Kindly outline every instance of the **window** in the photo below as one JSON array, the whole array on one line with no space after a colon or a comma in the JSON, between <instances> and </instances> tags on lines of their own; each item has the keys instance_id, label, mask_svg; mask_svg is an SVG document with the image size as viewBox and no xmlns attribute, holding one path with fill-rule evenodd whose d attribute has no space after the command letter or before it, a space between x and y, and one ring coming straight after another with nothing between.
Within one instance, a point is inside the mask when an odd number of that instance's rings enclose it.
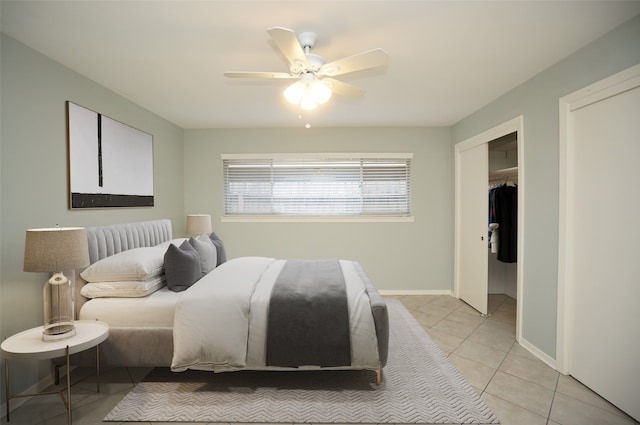
<instances>
[{"instance_id":1,"label":"window","mask_svg":"<svg viewBox=\"0 0 640 425\"><path fill-rule=\"evenodd\" d=\"M225 206L225 217L257 216L287 217L410 217L410 176L411 154L280 154L276 155L223 155Z\"/></svg>"}]
</instances>

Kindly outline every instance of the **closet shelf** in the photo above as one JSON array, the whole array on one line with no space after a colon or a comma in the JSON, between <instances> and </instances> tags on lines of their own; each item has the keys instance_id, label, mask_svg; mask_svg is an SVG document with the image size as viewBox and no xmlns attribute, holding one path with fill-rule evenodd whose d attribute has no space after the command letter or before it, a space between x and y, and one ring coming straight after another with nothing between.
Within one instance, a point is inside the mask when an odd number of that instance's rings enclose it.
<instances>
[{"instance_id":1,"label":"closet shelf","mask_svg":"<svg viewBox=\"0 0 640 425\"><path fill-rule=\"evenodd\" d=\"M489 173L490 177L517 176L518 172L518 168L517 166L515 167L507 168L493 171Z\"/></svg>"}]
</instances>

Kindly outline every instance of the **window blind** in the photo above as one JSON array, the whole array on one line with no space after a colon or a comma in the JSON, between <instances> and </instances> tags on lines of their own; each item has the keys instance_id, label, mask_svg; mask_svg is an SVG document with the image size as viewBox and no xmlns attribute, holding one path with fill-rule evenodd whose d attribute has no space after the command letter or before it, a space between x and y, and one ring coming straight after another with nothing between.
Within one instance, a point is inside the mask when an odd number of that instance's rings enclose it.
<instances>
[{"instance_id":1,"label":"window blind","mask_svg":"<svg viewBox=\"0 0 640 425\"><path fill-rule=\"evenodd\" d=\"M223 155L225 215L281 215L304 216L364 216L369 215L410 216L410 180L411 154L344 155L307 155L300 157L289 155L268 157L261 155L253 157L249 155Z\"/></svg>"}]
</instances>

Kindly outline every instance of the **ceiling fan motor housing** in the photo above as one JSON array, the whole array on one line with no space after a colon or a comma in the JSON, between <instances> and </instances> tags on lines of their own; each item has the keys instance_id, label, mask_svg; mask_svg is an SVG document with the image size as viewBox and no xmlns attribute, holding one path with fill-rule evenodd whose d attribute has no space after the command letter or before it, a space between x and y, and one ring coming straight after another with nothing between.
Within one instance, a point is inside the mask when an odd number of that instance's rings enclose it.
<instances>
[{"instance_id":1,"label":"ceiling fan motor housing","mask_svg":"<svg viewBox=\"0 0 640 425\"><path fill-rule=\"evenodd\" d=\"M316 54L311 53L307 53L306 56L309 63L313 72L317 71L326 63L324 59L320 56Z\"/></svg>"},{"instance_id":2,"label":"ceiling fan motor housing","mask_svg":"<svg viewBox=\"0 0 640 425\"><path fill-rule=\"evenodd\" d=\"M317 34L313 32L303 32L298 35L298 39L300 44L303 48L304 49L308 47L308 48L312 48L315 46L317 39Z\"/></svg>"}]
</instances>

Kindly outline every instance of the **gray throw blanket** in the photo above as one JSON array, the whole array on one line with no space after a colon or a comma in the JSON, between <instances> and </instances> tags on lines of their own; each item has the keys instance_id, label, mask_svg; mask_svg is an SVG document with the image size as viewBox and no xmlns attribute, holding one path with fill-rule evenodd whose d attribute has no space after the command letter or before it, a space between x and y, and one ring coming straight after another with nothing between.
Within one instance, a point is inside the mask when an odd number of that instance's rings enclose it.
<instances>
[{"instance_id":1,"label":"gray throw blanket","mask_svg":"<svg viewBox=\"0 0 640 425\"><path fill-rule=\"evenodd\" d=\"M268 366L296 367L310 365L326 367L351 366L351 348L348 305L344 278L339 260L287 260L272 289L268 313L266 362Z\"/></svg>"}]
</instances>

